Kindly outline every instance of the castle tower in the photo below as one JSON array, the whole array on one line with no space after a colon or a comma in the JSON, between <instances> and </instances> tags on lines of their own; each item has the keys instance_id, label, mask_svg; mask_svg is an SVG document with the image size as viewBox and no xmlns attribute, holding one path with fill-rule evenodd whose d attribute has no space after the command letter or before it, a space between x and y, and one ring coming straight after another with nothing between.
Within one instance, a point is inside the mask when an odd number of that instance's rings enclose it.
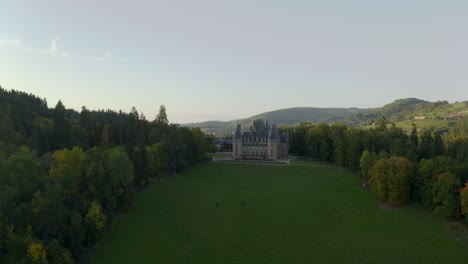
<instances>
[{"instance_id":1,"label":"castle tower","mask_svg":"<svg viewBox=\"0 0 468 264\"><path fill-rule=\"evenodd\" d=\"M243 137L241 131L241 126L242 125L238 124L236 125L236 129L233 135L233 158L236 159L242 158L242 152L243 154L242 145Z\"/></svg>"},{"instance_id":2,"label":"castle tower","mask_svg":"<svg viewBox=\"0 0 468 264\"><path fill-rule=\"evenodd\" d=\"M280 136L275 124L273 124L270 129L268 136L268 158L270 159L277 160L279 157L280 140Z\"/></svg>"}]
</instances>

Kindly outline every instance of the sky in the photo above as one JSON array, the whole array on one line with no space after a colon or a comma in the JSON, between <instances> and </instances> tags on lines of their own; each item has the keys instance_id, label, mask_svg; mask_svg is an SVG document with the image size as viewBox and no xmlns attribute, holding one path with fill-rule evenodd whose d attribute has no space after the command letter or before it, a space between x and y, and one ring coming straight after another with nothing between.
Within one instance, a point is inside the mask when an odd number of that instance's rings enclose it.
<instances>
[{"instance_id":1,"label":"sky","mask_svg":"<svg viewBox=\"0 0 468 264\"><path fill-rule=\"evenodd\" d=\"M182 1L56 0L1 0L0 8L0 84L3 88L26 91L47 99L51 108L60 100L69 108L108 109L128 111L134 106L150 120L154 119L161 104L166 105L169 121L180 123L211 120L230 120L247 117L266 111L292 107L378 107L400 98L415 97L431 101L444 100L451 102L468 100L468 1L454 0L394 0L390 1L368 0L267 1L243 0L228 1L212 0Z\"/></svg>"}]
</instances>

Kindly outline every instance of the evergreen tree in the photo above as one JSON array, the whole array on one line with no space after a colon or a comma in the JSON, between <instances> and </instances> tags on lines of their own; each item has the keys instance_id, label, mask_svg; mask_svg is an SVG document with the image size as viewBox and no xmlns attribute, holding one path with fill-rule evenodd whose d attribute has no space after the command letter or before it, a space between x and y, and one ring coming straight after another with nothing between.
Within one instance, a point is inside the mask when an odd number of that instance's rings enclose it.
<instances>
[{"instance_id":1,"label":"evergreen tree","mask_svg":"<svg viewBox=\"0 0 468 264\"><path fill-rule=\"evenodd\" d=\"M65 107L61 101L59 100L52 113L52 117L54 122L54 127L52 133L52 145L53 149L60 149L68 147L69 141L69 125L66 119L65 114Z\"/></svg>"},{"instance_id":2,"label":"evergreen tree","mask_svg":"<svg viewBox=\"0 0 468 264\"><path fill-rule=\"evenodd\" d=\"M419 142L417 130L417 128L413 123L413 126L411 130L410 138L410 142L414 145L413 146L417 148L419 146Z\"/></svg>"},{"instance_id":3,"label":"evergreen tree","mask_svg":"<svg viewBox=\"0 0 468 264\"><path fill-rule=\"evenodd\" d=\"M156 117L155 122L159 124L163 124L168 125L169 123L168 118L166 113L166 109L164 105L161 105L159 111L158 115Z\"/></svg>"}]
</instances>

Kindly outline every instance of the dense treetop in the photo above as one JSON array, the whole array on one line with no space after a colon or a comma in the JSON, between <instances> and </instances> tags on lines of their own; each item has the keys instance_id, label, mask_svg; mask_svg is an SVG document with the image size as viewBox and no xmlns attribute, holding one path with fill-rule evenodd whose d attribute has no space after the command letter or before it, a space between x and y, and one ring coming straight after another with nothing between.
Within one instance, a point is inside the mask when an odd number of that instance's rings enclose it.
<instances>
[{"instance_id":1,"label":"dense treetop","mask_svg":"<svg viewBox=\"0 0 468 264\"><path fill-rule=\"evenodd\" d=\"M60 101L52 108L48 108L46 100L31 94L0 88L0 263L72 263L79 259L87 247L94 245L100 238L115 215L130 206L132 195L148 185L151 177L159 180L161 174L173 174L205 158L205 152L209 150L208 139L198 128L192 129L169 123L165 107L161 106L154 121L149 121L133 107L129 113L106 110L91 111L83 107L80 113L69 109Z\"/></svg>"}]
</instances>

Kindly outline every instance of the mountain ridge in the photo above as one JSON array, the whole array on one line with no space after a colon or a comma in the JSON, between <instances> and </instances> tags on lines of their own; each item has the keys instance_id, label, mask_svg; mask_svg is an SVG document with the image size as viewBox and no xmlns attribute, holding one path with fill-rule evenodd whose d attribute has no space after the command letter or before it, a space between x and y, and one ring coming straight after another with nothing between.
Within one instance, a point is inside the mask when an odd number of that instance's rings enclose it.
<instances>
[{"instance_id":1,"label":"mountain ridge","mask_svg":"<svg viewBox=\"0 0 468 264\"><path fill-rule=\"evenodd\" d=\"M267 120L280 126L286 126L304 122L317 123L321 122L330 123L341 123L353 126L358 126L369 125L375 122L380 117L385 116L389 122L395 123L412 121L415 116L427 116L434 119L443 119L453 113L460 113L468 115L468 101L449 103L446 101L431 102L416 98L403 98L394 101L381 107L371 108L359 108L355 107L345 108L333 107L329 108L309 107L295 107L279 109L265 112L248 117L234 120L222 121L218 120L181 124L182 126L193 127L200 127L204 132L213 134L217 136L228 135L232 132L236 124L240 124L244 129L249 127L254 119L262 119ZM438 126L443 126L447 124L439 122Z\"/></svg>"}]
</instances>

